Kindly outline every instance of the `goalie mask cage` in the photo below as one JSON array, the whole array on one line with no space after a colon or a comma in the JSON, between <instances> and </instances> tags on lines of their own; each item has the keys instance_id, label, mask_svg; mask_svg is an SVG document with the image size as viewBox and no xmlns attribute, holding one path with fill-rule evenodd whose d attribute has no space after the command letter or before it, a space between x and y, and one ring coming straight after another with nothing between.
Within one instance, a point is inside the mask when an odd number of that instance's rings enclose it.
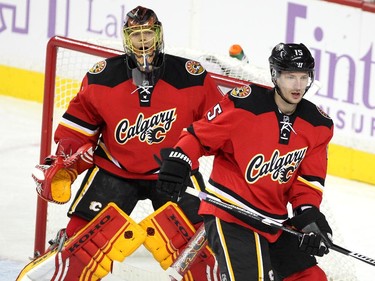
<instances>
[{"instance_id":1,"label":"goalie mask cage","mask_svg":"<svg viewBox=\"0 0 375 281\"><path fill-rule=\"evenodd\" d=\"M97 62L106 58L123 54L122 47L119 42L97 41L84 42L64 37L55 36L48 41L46 55L44 94L41 135L40 164L49 155L54 152L53 133L70 100L75 96L79 89L81 81L88 69ZM209 71L223 93L231 88L242 85L247 85L249 82L271 86L269 70L246 64L228 56L213 54L187 49L166 49L167 53L188 57L200 61L205 68ZM58 230L66 226L68 219L66 215L70 202L64 205L51 204L38 197L37 202L34 250L34 256L44 252L47 244L45 240L54 238ZM358 281L352 259L332 252L319 260L319 263L328 275L329 280ZM138 203L136 208L130 216L138 222L152 212L151 204L145 200ZM343 243L340 231L324 201L321 208L327 216L333 230L335 243L339 245ZM212 163L212 158L206 157L200 160L200 169L205 178L208 178ZM80 184L81 174L72 187L72 195L76 192Z\"/></svg>"}]
</instances>

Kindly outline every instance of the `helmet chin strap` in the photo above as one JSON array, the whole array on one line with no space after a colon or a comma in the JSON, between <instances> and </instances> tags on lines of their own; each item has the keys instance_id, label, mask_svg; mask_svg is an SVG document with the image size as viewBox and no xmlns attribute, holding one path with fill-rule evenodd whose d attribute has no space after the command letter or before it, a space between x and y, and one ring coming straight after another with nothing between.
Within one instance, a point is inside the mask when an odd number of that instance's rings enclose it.
<instances>
[{"instance_id":1,"label":"helmet chin strap","mask_svg":"<svg viewBox=\"0 0 375 281\"><path fill-rule=\"evenodd\" d=\"M284 101L287 103L292 105L293 103L290 102L286 99L278 85L275 83L275 90L276 92L282 99Z\"/></svg>"}]
</instances>

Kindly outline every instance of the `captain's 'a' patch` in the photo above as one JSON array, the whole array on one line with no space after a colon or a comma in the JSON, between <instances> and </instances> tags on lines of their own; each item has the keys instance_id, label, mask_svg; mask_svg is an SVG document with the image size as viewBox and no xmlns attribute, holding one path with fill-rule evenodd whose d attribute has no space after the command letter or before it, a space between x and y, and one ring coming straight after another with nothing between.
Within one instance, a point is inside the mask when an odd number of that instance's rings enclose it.
<instances>
[{"instance_id":1,"label":"captain's 'a' patch","mask_svg":"<svg viewBox=\"0 0 375 281\"><path fill-rule=\"evenodd\" d=\"M234 88L230 91L230 95L236 98L245 98L250 95L251 91L251 87L247 85L243 86Z\"/></svg>"},{"instance_id":2,"label":"captain's 'a' patch","mask_svg":"<svg viewBox=\"0 0 375 281\"><path fill-rule=\"evenodd\" d=\"M189 73L193 75L201 75L205 70L201 64L199 62L190 60L186 62L185 67L188 72Z\"/></svg>"},{"instance_id":3,"label":"captain's 'a' patch","mask_svg":"<svg viewBox=\"0 0 375 281\"><path fill-rule=\"evenodd\" d=\"M89 73L92 74L97 74L101 72L105 69L106 65L106 61L103 60L103 61L98 62L89 69Z\"/></svg>"}]
</instances>

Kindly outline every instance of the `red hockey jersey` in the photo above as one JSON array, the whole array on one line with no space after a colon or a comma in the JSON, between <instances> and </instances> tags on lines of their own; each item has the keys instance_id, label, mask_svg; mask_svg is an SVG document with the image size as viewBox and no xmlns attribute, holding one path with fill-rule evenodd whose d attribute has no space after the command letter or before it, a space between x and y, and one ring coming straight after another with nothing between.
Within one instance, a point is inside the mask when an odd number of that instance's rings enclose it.
<instances>
[{"instance_id":1,"label":"red hockey jersey","mask_svg":"<svg viewBox=\"0 0 375 281\"><path fill-rule=\"evenodd\" d=\"M281 222L288 218L287 203L290 202L293 208L307 204L319 207L321 202L327 166L327 146L333 135L333 122L328 116L312 103L304 99L299 103L295 112L291 115L286 115L280 112L274 100L274 90L263 88L256 85L252 85L233 89L221 102L211 108L203 119L193 123L187 130L183 132L177 145L193 160L199 158L202 154L215 155L213 167L207 191L236 205L241 206ZM275 230L252 220L244 222L245 218L238 218L206 202L202 202L200 214L210 214L229 222L234 222L253 229L261 233L272 242L277 238L278 234Z\"/></svg>"},{"instance_id":2,"label":"red hockey jersey","mask_svg":"<svg viewBox=\"0 0 375 281\"><path fill-rule=\"evenodd\" d=\"M80 91L71 101L55 132L55 141L62 143L67 153L72 153L82 144L89 142L94 144L98 143L94 158L94 163L105 170L120 177L138 179L157 179L157 172L159 168L154 156L159 154L161 148L174 146L183 128L187 127L194 121L200 119L209 108L223 97L213 79L198 62L166 54L163 65L158 69L140 86L134 86L131 69L128 67L126 55L119 56L97 63L84 77Z\"/></svg>"}]
</instances>

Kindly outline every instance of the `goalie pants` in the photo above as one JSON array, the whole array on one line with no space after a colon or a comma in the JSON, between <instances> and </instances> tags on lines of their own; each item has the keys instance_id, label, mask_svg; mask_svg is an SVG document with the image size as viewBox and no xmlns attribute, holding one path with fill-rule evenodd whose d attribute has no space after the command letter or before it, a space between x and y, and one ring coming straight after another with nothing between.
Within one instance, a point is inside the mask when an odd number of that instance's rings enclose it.
<instances>
[{"instance_id":1,"label":"goalie pants","mask_svg":"<svg viewBox=\"0 0 375 281\"><path fill-rule=\"evenodd\" d=\"M213 216L208 216L204 215L204 222L208 240L208 244L214 252L220 268L221 280L232 281L258 280L273 281L279 281L298 272L301 272L311 268L311 273L307 280L326 280L324 274L318 266L315 257L309 255L299 250L298 245L298 238L291 234L284 232L275 243L269 243L264 237L249 229L236 224L225 222Z\"/></svg>"},{"instance_id":2,"label":"goalie pants","mask_svg":"<svg viewBox=\"0 0 375 281\"><path fill-rule=\"evenodd\" d=\"M155 210L164 205L170 199L163 193L159 193L156 187L156 180L142 180L121 178L111 174L96 166L88 170L72 203L68 212L69 218L73 215L77 216L88 221L92 220L108 203L113 202L128 215L132 212L139 200L150 199ZM182 198L178 203L185 214L193 224L201 222L202 218L198 215L198 211L200 200L195 197L185 193ZM202 189L204 188L204 182L201 174L197 172L194 175Z\"/></svg>"}]
</instances>

